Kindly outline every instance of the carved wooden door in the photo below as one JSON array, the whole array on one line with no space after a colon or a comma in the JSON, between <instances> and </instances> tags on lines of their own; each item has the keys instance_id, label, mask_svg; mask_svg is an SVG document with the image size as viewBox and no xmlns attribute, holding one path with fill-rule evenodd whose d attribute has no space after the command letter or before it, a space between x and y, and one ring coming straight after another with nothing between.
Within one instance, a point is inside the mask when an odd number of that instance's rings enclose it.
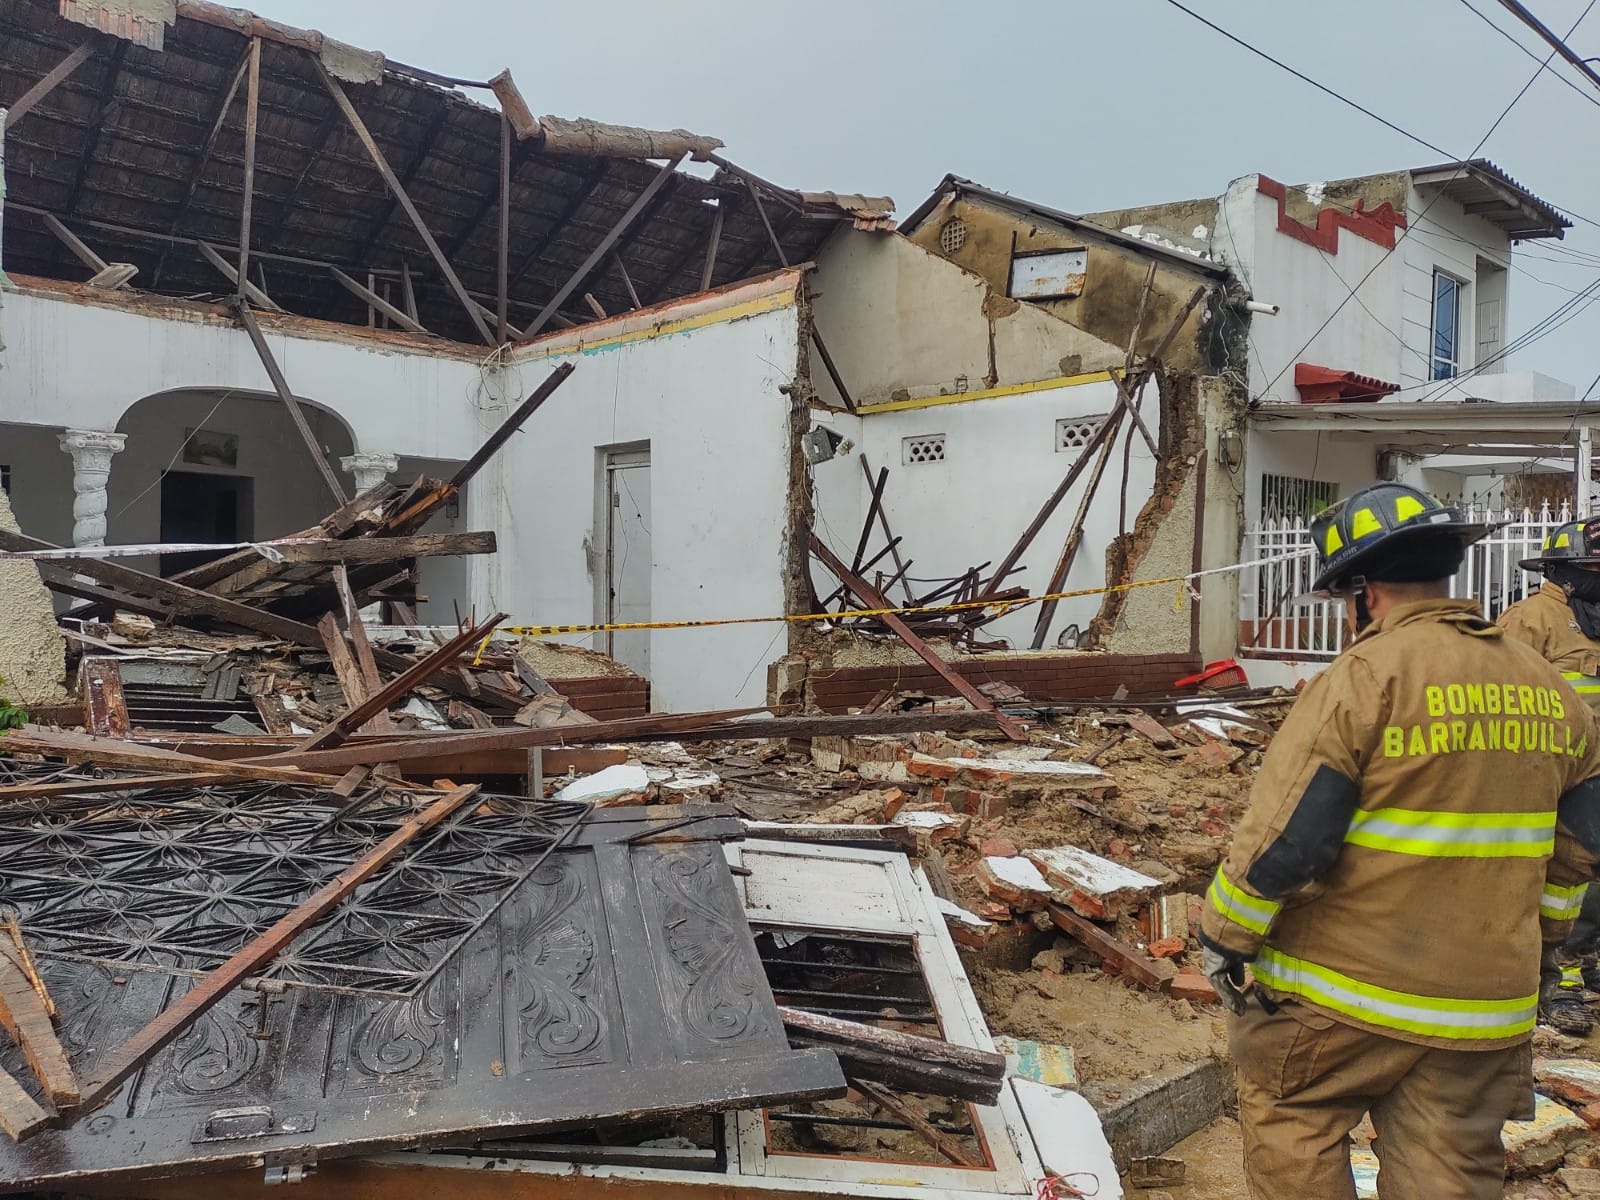
<instances>
[{"instance_id":1,"label":"carved wooden door","mask_svg":"<svg viewBox=\"0 0 1600 1200\"><path fill-rule=\"evenodd\" d=\"M161 1053L103 1108L16 1146L0 1138L0 1190L67 1186L74 1180L136 1177L255 1165L287 1165L390 1148L453 1144L604 1121L843 1094L843 1078L831 1053L789 1049L718 842L642 840L681 821L683 810L601 811L518 887L419 994L407 999L302 986L236 991ZM44 956L40 966L61 1014L62 1034L80 1077L188 986L183 977ZM731 822L720 819L676 829L666 836L726 836ZM408 930L374 927L374 951L392 956ZM25 1085L32 1079L12 1047L4 1065Z\"/></svg>"}]
</instances>

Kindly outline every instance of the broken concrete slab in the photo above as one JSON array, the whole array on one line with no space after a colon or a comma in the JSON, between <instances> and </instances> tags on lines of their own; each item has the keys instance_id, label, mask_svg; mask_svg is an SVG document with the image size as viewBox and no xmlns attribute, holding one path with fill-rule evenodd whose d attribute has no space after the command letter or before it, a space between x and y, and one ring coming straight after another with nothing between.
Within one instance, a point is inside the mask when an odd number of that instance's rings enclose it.
<instances>
[{"instance_id":1,"label":"broken concrete slab","mask_svg":"<svg viewBox=\"0 0 1600 1200\"><path fill-rule=\"evenodd\" d=\"M1054 848L1026 850L1023 855L1037 867L1055 891L1059 900L1090 919L1108 920L1133 911L1151 898L1151 894L1162 886L1159 880L1075 846L1066 845Z\"/></svg>"},{"instance_id":2,"label":"broken concrete slab","mask_svg":"<svg viewBox=\"0 0 1600 1200\"><path fill-rule=\"evenodd\" d=\"M1235 1101L1235 1083L1230 1067L1221 1059L1211 1058L1152 1075L1114 1094L1089 1083L1084 1089L1097 1108L1118 1169L1126 1172L1134 1158L1162 1154L1222 1116Z\"/></svg>"},{"instance_id":3,"label":"broken concrete slab","mask_svg":"<svg viewBox=\"0 0 1600 1200\"><path fill-rule=\"evenodd\" d=\"M1085 763L997 758L939 758L922 754L914 754L903 764L908 775L918 778L945 781L958 780L970 784L1002 784L1020 780L1042 785L1069 785L1088 781L1105 782L1109 777L1099 768Z\"/></svg>"},{"instance_id":4,"label":"broken concrete slab","mask_svg":"<svg viewBox=\"0 0 1600 1200\"><path fill-rule=\"evenodd\" d=\"M979 887L991 898L1021 910L1042 909L1052 894L1052 888L1034 864L1026 858L989 856L979 860L974 871L974 877Z\"/></svg>"},{"instance_id":5,"label":"broken concrete slab","mask_svg":"<svg viewBox=\"0 0 1600 1200\"><path fill-rule=\"evenodd\" d=\"M1555 1173L1556 1180L1576 1197L1593 1197L1600 1196L1600 1170L1578 1167L1565 1167Z\"/></svg>"},{"instance_id":6,"label":"broken concrete slab","mask_svg":"<svg viewBox=\"0 0 1600 1200\"><path fill-rule=\"evenodd\" d=\"M607 767L597 773L580 778L566 785L556 793L555 799L563 801L584 802L606 807L627 803L642 803L649 791L651 782L645 768L634 764L622 764Z\"/></svg>"},{"instance_id":7,"label":"broken concrete slab","mask_svg":"<svg viewBox=\"0 0 1600 1200\"><path fill-rule=\"evenodd\" d=\"M0 611L6 615L0 626L0 696L20 706L60 703L65 700L65 640L59 629L51 598L34 563L27 560L0 560ZM0 529L21 533L6 494L0 490Z\"/></svg>"},{"instance_id":8,"label":"broken concrete slab","mask_svg":"<svg viewBox=\"0 0 1600 1200\"><path fill-rule=\"evenodd\" d=\"M1534 1174L1548 1170L1560 1163L1569 1149L1589 1132L1589 1126L1565 1106L1542 1094L1535 1094L1535 1118L1526 1122L1509 1122L1503 1127L1502 1138L1506 1153L1507 1172L1511 1175Z\"/></svg>"},{"instance_id":9,"label":"broken concrete slab","mask_svg":"<svg viewBox=\"0 0 1600 1200\"><path fill-rule=\"evenodd\" d=\"M1534 1065L1534 1080L1541 1092L1553 1098L1575 1106L1585 1106L1600 1100L1600 1063L1574 1058L1536 1059Z\"/></svg>"}]
</instances>

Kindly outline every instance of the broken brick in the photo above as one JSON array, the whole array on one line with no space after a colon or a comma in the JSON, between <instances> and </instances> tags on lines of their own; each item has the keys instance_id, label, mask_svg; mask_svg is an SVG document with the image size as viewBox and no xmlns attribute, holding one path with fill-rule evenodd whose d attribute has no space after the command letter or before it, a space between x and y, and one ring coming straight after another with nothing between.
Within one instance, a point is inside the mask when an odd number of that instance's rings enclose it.
<instances>
[{"instance_id":1,"label":"broken brick","mask_svg":"<svg viewBox=\"0 0 1600 1200\"><path fill-rule=\"evenodd\" d=\"M1508 1122L1502 1129L1502 1141L1505 1147L1507 1172L1513 1175L1538 1173L1549 1169L1561 1162L1568 1149L1588 1132L1588 1125L1577 1118L1571 1110L1539 1093L1535 1098L1535 1118L1527 1122Z\"/></svg>"},{"instance_id":2,"label":"broken brick","mask_svg":"<svg viewBox=\"0 0 1600 1200\"><path fill-rule=\"evenodd\" d=\"M1592 1129L1600 1130L1600 1100L1586 1105L1577 1110L1577 1115Z\"/></svg>"},{"instance_id":3,"label":"broken brick","mask_svg":"<svg viewBox=\"0 0 1600 1200\"><path fill-rule=\"evenodd\" d=\"M984 839L979 846L979 853L985 857L1000 857L1005 858L1016 857L1019 853L1016 843L1010 839L1002 836L993 836Z\"/></svg>"},{"instance_id":4,"label":"broken brick","mask_svg":"<svg viewBox=\"0 0 1600 1200\"><path fill-rule=\"evenodd\" d=\"M1188 752L1184 757L1183 761L1188 764L1222 769L1230 766L1237 756L1237 752L1227 743L1209 742Z\"/></svg>"},{"instance_id":5,"label":"broken brick","mask_svg":"<svg viewBox=\"0 0 1600 1200\"><path fill-rule=\"evenodd\" d=\"M1133 911L1161 885L1159 880L1078 847L1066 845L1053 848L1029 850L1025 855L1039 870L1057 894L1057 898L1082 915L1098 920L1108 920Z\"/></svg>"},{"instance_id":6,"label":"broken brick","mask_svg":"<svg viewBox=\"0 0 1600 1200\"><path fill-rule=\"evenodd\" d=\"M1195 967L1183 967L1179 971L1170 984L1170 994L1176 999L1184 999L1203 1004L1214 1004L1219 1002L1219 996L1208 978Z\"/></svg>"},{"instance_id":7,"label":"broken brick","mask_svg":"<svg viewBox=\"0 0 1600 1200\"><path fill-rule=\"evenodd\" d=\"M896 787L887 790L882 793L883 807L882 819L890 822L907 802L909 798L908 794L900 788Z\"/></svg>"},{"instance_id":8,"label":"broken brick","mask_svg":"<svg viewBox=\"0 0 1600 1200\"><path fill-rule=\"evenodd\" d=\"M1541 1092L1564 1102L1581 1106L1600 1102L1600 1064L1581 1059L1564 1058L1560 1059L1540 1059L1534 1063L1534 1079Z\"/></svg>"},{"instance_id":9,"label":"broken brick","mask_svg":"<svg viewBox=\"0 0 1600 1200\"><path fill-rule=\"evenodd\" d=\"M1187 944L1184 939L1176 937L1167 937L1151 942L1146 948L1147 953L1154 958L1162 958L1171 959L1180 956L1187 949Z\"/></svg>"},{"instance_id":10,"label":"broken brick","mask_svg":"<svg viewBox=\"0 0 1600 1200\"><path fill-rule=\"evenodd\" d=\"M991 819L1006 816L1011 811L1011 800L1003 794L982 794L978 800L977 812L984 818Z\"/></svg>"},{"instance_id":11,"label":"broken brick","mask_svg":"<svg viewBox=\"0 0 1600 1200\"><path fill-rule=\"evenodd\" d=\"M1576 1197L1589 1197L1600 1196L1600 1170L1577 1167L1564 1167L1555 1173L1556 1180Z\"/></svg>"}]
</instances>

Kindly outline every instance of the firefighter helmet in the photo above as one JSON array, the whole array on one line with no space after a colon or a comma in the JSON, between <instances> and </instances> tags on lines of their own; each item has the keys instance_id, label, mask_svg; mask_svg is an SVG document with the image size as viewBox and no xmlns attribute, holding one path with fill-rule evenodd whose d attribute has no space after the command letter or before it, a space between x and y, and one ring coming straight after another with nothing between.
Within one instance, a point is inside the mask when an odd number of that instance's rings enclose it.
<instances>
[{"instance_id":1,"label":"firefighter helmet","mask_svg":"<svg viewBox=\"0 0 1600 1200\"><path fill-rule=\"evenodd\" d=\"M1586 520L1567 522L1554 530L1545 538L1539 554L1521 561L1520 566L1526 570L1544 572L1551 564L1562 563L1580 567L1600 567L1600 520L1592 517Z\"/></svg>"},{"instance_id":2,"label":"firefighter helmet","mask_svg":"<svg viewBox=\"0 0 1600 1200\"><path fill-rule=\"evenodd\" d=\"M1448 577L1456 572L1464 548L1486 535L1496 525L1464 520L1458 509L1440 503L1422 491L1399 483L1377 483L1362 489L1324 510L1311 523L1310 532L1317 552L1319 571L1313 587L1320 592L1332 590L1359 575L1377 580L1420 581Z\"/></svg>"}]
</instances>

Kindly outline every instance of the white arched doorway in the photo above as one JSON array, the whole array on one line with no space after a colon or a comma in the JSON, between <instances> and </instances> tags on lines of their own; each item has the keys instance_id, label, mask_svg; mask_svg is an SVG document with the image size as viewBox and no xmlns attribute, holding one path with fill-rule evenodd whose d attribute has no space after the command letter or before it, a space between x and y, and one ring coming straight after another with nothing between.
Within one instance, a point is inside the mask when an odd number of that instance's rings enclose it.
<instances>
[{"instance_id":1,"label":"white arched doorway","mask_svg":"<svg viewBox=\"0 0 1600 1200\"><path fill-rule=\"evenodd\" d=\"M113 461L108 488L107 541L116 544L191 542L219 543L279 537L311 527L339 505L281 401L272 396L228 390L197 388L163 392L139 400L123 414L116 429L126 440ZM305 401L300 405L323 457L349 493L354 490L348 476L340 474L340 459L354 452L353 433L337 415ZM129 561L142 569L168 573L193 563L172 558Z\"/></svg>"}]
</instances>

